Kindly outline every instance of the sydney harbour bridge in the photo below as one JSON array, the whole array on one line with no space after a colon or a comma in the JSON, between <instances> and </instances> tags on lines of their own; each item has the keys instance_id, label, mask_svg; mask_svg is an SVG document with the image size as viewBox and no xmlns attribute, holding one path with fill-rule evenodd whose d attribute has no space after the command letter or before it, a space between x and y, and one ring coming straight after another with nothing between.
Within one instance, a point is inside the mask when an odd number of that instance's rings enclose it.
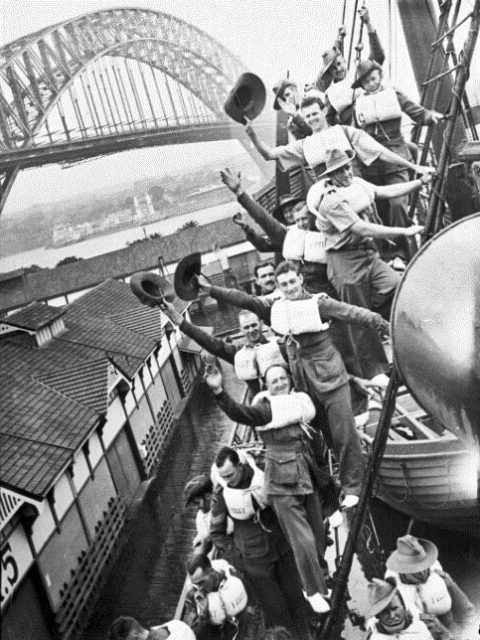
<instances>
[{"instance_id":1,"label":"sydney harbour bridge","mask_svg":"<svg viewBox=\"0 0 480 640\"><path fill-rule=\"evenodd\" d=\"M141 147L238 138L245 144L242 128L230 120L223 111L223 104L238 76L246 70L239 58L201 30L171 15L144 9L123 8L93 12L52 26L11 42L0 50L0 135L1 211L18 172L24 168L59 162L74 162L81 159Z\"/></svg>"}]
</instances>

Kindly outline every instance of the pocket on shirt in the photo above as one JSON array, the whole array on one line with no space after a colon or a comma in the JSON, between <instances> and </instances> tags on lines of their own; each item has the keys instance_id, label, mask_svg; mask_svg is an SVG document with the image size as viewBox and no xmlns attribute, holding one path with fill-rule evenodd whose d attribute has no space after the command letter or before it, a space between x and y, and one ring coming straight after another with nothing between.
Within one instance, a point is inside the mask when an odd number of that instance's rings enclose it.
<instances>
[{"instance_id":1,"label":"pocket on shirt","mask_svg":"<svg viewBox=\"0 0 480 640\"><path fill-rule=\"evenodd\" d=\"M319 357L309 358L309 362L308 367L311 371L314 377L321 383L328 383L334 381L335 379L345 375L345 367L341 357L338 351L332 347Z\"/></svg>"},{"instance_id":2,"label":"pocket on shirt","mask_svg":"<svg viewBox=\"0 0 480 640\"><path fill-rule=\"evenodd\" d=\"M299 476L297 453L285 452L267 451L267 470L269 474L271 482L277 485L289 486L292 487L298 484Z\"/></svg>"}]
</instances>

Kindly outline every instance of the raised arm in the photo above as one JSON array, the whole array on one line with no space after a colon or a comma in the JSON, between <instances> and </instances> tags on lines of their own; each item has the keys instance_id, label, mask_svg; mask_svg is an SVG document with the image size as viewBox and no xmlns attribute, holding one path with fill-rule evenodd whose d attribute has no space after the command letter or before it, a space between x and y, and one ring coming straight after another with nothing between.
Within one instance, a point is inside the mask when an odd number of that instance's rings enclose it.
<instances>
[{"instance_id":1,"label":"raised arm","mask_svg":"<svg viewBox=\"0 0 480 640\"><path fill-rule=\"evenodd\" d=\"M385 54L378 35L371 22L368 10L366 6L364 6L359 9L358 13L366 28L368 36L370 49L368 57L382 65L385 59Z\"/></svg>"},{"instance_id":2,"label":"raised arm","mask_svg":"<svg viewBox=\"0 0 480 640\"><path fill-rule=\"evenodd\" d=\"M337 319L352 324L361 325L375 329L381 335L389 335L389 323L385 320L377 313L365 308L338 301L326 295L321 295L318 299L318 304L322 319Z\"/></svg>"},{"instance_id":3,"label":"raised arm","mask_svg":"<svg viewBox=\"0 0 480 640\"><path fill-rule=\"evenodd\" d=\"M179 326L182 332L194 340L211 354L233 364L236 351L236 346L225 341L210 335L197 326L187 321L181 314L177 312L172 304L165 302L162 311L175 325Z\"/></svg>"},{"instance_id":4,"label":"raised arm","mask_svg":"<svg viewBox=\"0 0 480 640\"><path fill-rule=\"evenodd\" d=\"M241 172L234 173L231 169L227 168L220 172L222 182L236 195L239 202L249 214L252 218L265 232L271 241L281 250L286 233L286 228L271 215L267 211L245 192L243 191L241 177Z\"/></svg>"},{"instance_id":5,"label":"raised arm","mask_svg":"<svg viewBox=\"0 0 480 640\"><path fill-rule=\"evenodd\" d=\"M431 174L425 174L419 179L403 183L381 186L376 186L376 198L381 199L391 199L407 195L419 189L424 185L429 183L431 180Z\"/></svg>"},{"instance_id":6,"label":"raised arm","mask_svg":"<svg viewBox=\"0 0 480 640\"><path fill-rule=\"evenodd\" d=\"M229 303L241 309L247 309L253 312L268 325L270 324L270 314L273 301L268 300L264 300L256 296L253 296L241 290L227 288L213 285L201 276L199 276L198 280L200 287L206 291L210 296L216 300Z\"/></svg>"},{"instance_id":7,"label":"raised arm","mask_svg":"<svg viewBox=\"0 0 480 640\"><path fill-rule=\"evenodd\" d=\"M252 244L257 251L262 252L272 252L281 250L281 246L279 247L275 246L270 239L254 230L248 223L243 220L242 213L238 213L233 216L233 220L243 231L247 240Z\"/></svg>"},{"instance_id":8,"label":"raised arm","mask_svg":"<svg viewBox=\"0 0 480 640\"><path fill-rule=\"evenodd\" d=\"M408 115L415 123L422 125L435 124L444 117L442 114L438 112L426 109L412 100L402 91L398 89L395 89L396 94L402 111Z\"/></svg>"},{"instance_id":9,"label":"raised arm","mask_svg":"<svg viewBox=\"0 0 480 640\"><path fill-rule=\"evenodd\" d=\"M245 405L237 402L226 393L223 387L223 380L221 372L211 367L207 367L207 370L204 376L205 381L214 394L220 407L231 420L252 427L268 424L272 418L272 414L269 402L261 402L252 406Z\"/></svg>"},{"instance_id":10,"label":"raised arm","mask_svg":"<svg viewBox=\"0 0 480 640\"><path fill-rule=\"evenodd\" d=\"M247 123L244 130L252 142L254 146L263 158L268 161L275 160L278 158L281 152L282 148L281 146L277 147L272 147L267 144L262 140L259 137L256 132L251 123Z\"/></svg>"}]
</instances>

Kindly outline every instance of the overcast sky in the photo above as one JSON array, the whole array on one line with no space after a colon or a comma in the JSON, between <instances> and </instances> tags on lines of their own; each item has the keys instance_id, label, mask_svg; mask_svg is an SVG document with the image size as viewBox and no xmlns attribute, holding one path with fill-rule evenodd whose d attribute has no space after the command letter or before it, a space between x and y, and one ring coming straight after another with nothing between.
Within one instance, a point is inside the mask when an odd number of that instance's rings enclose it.
<instances>
[{"instance_id":1,"label":"overcast sky","mask_svg":"<svg viewBox=\"0 0 480 640\"><path fill-rule=\"evenodd\" d=\"M124 2L120 0L0 0L3 15L0 24L1 43L4 44L37 30L91 11L122 6L143 7L172 14L201 28L241 58L245 65L263 79L269 92L274 82L289 70L291 77L298 79L300 86L313 79L320 65L322 51L330 45L340 25L344 0L241 0L128 0ZM229 143L195 145L195 153L190 145L178 146L174 153L167 147L116 154L64 170L54 165L20 172L7 202L6 213L43 201L56 200L111 184L152 173L159 162L174 169L190 167L216 155L220 158L229 154L232 147ZM390 25L387 0L369 0L368 5L373 22L381 37L386 51L390 49L390 32L401 34L400 22L395 12ZM396 83L400 72L401 85L415 91L409 66L406 73L404 40L401 35L392 43L392 78ZM355 4L354 0L347 0L347 28L351 30L351 10ZM269 100L266 109L272 108Z\"/></svg>"}]
</instances>

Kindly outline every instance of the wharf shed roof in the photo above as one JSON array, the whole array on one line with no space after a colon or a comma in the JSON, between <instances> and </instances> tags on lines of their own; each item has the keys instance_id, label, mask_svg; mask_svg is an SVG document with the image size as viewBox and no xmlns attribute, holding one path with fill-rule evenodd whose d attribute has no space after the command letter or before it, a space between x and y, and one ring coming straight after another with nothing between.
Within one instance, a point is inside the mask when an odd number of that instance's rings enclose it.
<instances>
[{"instance_id":1,"label":"wharf shed roof","mask_svg":"<svg viewBox=\"0 0 480 640\"><path fill-rule=\"evenodd\" d=\"M72 461L75 453L99 422L100 418L96 412L39 381L16 372L5 372L0 377L3 395L0 411L0 466L2 470L2 484L24 493L37 497L44 497L61 470Z\"/></svg>"},{"instance_id":2,"label":"wharf shed roof","mask_svg":"<svg viewBox=\"0 0 480 640\"><path fill-rule=\"evenodd\" d=\"M58 318L62 316L65 312L63 308L53 307L37 302L33 302L24 308L8 317L2 319L2 322L11 326L33 331L38 330L51 323Z\"/></svg>"},{"instance_id":3,"label":"wharf shed roof","mask_svg":"<svg viewBox=\"0 0 480 640\"><path fill-rule=\"evenodd\" d=\"M2 484L21 493L37 497L44 497L62 470L71 463L75 454L89 435L100 423L108 407L108 373L109 361L113 361L127 377L133 376L161 339L163 320L158 309L145 308L131 292L129 285L109 279L73 303L61 309L66 329L41 347L37 346L34 336L21 329L0 337L2 401L0 408L0 462ZM36 303L39 315L48 316L48 305ZM23 311L11 315L13 322ZM178 306L183 310L188 304L182 303Z\"/></svg>"}]
</instances>

